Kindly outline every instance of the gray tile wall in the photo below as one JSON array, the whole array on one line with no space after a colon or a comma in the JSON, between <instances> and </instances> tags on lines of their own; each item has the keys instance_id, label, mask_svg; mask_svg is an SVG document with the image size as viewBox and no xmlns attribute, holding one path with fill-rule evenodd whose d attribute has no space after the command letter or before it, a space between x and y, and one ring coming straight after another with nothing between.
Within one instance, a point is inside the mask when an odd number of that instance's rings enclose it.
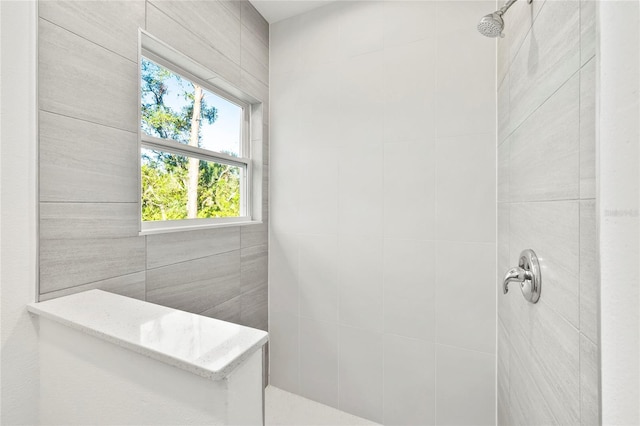
<instances>
[{"instance_id":1,"label":"gray tile wall","mask_svg":"<svg viewBox=\"0 0 640 426\"><path fill-rule=\"evenodd\" d=\"M138 117L137 78L138 28L142 28L206 66L264 103L264 128L253 134L256 141L263 137L264 197L268 183L268 117L269 25L248 1L39 1L39 115L40 231L40 301L90 289L98 288L168 306L263 329L267 329L267 199L263 204L264 225L138 236L138 180L139 166L137 136Z\"/></svg>"},{"instance_id":2,"label":"gray tile wall","mask_svg":"<svg viewBox=\"0 0 640 426\"><path fill-rule=\"evenodd\" d=\"M498 423L502 425L524 424L599 425L598 297L599 285L597 274L595 199L595 9L593 1L552 1L534 0L532 5L520 1L506 14L506 36L498 42L498 283L509 267L516 265L521 250L531 248L538 254L542 269L542 294L538 305L526 303L519 290L498 295Z\"/></svg>"}]
</instances>

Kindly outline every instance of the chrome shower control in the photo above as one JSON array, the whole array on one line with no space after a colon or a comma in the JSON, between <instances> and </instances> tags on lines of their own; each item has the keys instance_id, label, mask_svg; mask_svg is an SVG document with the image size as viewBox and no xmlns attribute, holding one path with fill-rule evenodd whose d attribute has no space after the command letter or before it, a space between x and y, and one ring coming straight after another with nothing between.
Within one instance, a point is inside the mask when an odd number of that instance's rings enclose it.
<instances>
[{"instance_id":1,"label":"chrome shower control","mask_svg":"<svg viewBox=\"0 0 640 426\"><path fill-rule=\"evenodd\" d=\"M534 251L530 249L526 249L520 253L519 266L511 269L505 274L503 282L503 291L505 295L508 291L508 287L509 283L514 282L520 283L522 293L526 300L533 304L537 303L540 297L541 289L541 273L538 259Z\"/></svg>"}]
</instances>

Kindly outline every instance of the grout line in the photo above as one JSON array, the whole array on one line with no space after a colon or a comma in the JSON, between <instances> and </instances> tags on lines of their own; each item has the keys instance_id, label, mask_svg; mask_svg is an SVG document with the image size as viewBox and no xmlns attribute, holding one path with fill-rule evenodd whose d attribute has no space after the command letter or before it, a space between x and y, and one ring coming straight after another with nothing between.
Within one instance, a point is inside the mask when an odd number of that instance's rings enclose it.
<instances>
[{"instance_id":1,"label":"grout line","mask_svg":"<svg viewBox=\"0 0 640 426\"><path fill-rule=\"evenodd\" d=\"M49 23L63 30L76 36L81 39L86 41L107 51L116 55L134 64L137 64L137 61L129 58L120 53L106 47L75 32L52 21L41 16L38 18Z\"/></svg>"},{"instance_id":2,"label":"grout line","mask_svg":"<svg viewBox=\"0 0 640 426\"><path fill-rule=\"evenodd\" d=\"M173 266L182 264L194 261L201 260L235 252L236 251L240 252L240 248L229 250L209 255L194 258L172 263L151 268L146 268L147 271L153 271L155 270ZM149 236L146 234L145 238Z\"/></svg>"},{"instance_id":3,"label":"grout line","mask_svg":"<svg viewBox=\"0 0 640 426\"><path fill-rule=\"evenodd\" d=\"M137 130L135 131L130 130L121 128L106 124L90 120L72 116L61 113L54 111L48 110L41 107L38 111L67 118L80 121L97 125L104 127L121 131L137 135Z\"/></svg>"},{"instance_id":4,"label":"grout line","mask_svg":"<svg viewBox=\"0 0 640 426\"><path fill-rule=\"evenodd\" d=\"M231 62L241 68L240 63L230 58L224 53L214 46L213 46L205 39L201 36L196 34L188 28L186 27L176 20L170 15L154 4L152 3L149 5L154 8L159 12L167 17L171 21L177 25L183 30L190 34L194 37L204 42L205 45L212 49Z\"/></svg>"},{"instance_id":5,"label":"grout line","mask_svg":"<svg viewBox=\"0 0 640 426\"><path fill-rule=\"evenodd\" d=\"M599 348L600 346L599 344L595 342L588 336L581 331L579 331L580 336L583 337L588 341L595 346Z\"/></svg>"},{"instance_id":6,"label":"grout line","mask_svg":"<svg viewBox=\"0 0 640 426\"><path fill-rule=\"evenodd\" d=\"M533 200L511 201L500 201L499 204L507 205L526 204L538 204L551 203L574 202L595 201L595 198L565 198L567 199L545 200Z\"/></svg>"},{"instance_id":7,"label":"grout line","mask_svg":"<svg viewBox=\"0 0 640 426\"><path fill-rule=\"evenodd\" d=\"M110 277L106 278L85 283L75 285L46 292L38 294L41 296L50 295L50 294L64 291L73 289L102 282L112 280L117 278L126 277L144 272L146 272L145 270L137 271L120 275ZM146 292L145 295L146 298Z\"/></svg>"},{"instance_id":8,"label":"grout line","mask_svg":"<svg viewBox=\"0 0 640 426\"><path fill-rule=\"evenodd\" d=\"M464 351L469 352L485 355L498 358L497 357L497 352L495 353L486 352L477 350L454 345L446 344L438 342L428 342L434 344L434 346L440 346ZM416 340L421 340L422 342L421 338ZM400 336L403 337L405 336Z\"/></svg>"},{"instance_id":9,"label":"grout line","mask_svg":"<svg viewBox=\"0 0 640 426\"><path fill-rule=\"evenodd\" d=\"M573 73L569 75L567 79L563 82L547 97L537 106L535 107L533 111L523 118L521 122L514 128L513 128L509 134L505 135L503 140L498 146L502 145L518 130L526 123L527 123L532 116L543 106L572 79L575 75L579 73L582 67L578 67ZM508 110L511 112L511 103ZM510 117L510 123L511 121L511 115Z\"/></svg>"}]
</instances>

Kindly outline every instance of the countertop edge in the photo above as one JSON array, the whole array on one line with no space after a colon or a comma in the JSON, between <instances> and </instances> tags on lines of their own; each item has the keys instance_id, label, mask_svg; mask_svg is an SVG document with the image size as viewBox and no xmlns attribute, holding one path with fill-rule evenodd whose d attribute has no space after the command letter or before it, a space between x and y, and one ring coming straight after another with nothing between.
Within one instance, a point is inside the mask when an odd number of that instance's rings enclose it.
<instances>
[{"instance_id":1,"label":"countertop edge","mask_svg":"<svg viewBox=\"0 0 640 426\"><path fill-rule=\"evenodd\" d=\"M268 333L262 330L256 330L265 334L241 354L218 371L211 370L185 361L156 350L133 343L113 335L104 333L96 329L70 320L42 309L38 306L38 302L27 304L27 310L32 314L45 318L73 329L132 351L141 355L181 369L191 373L214 381L223 379L230 375L234 370L265 344L268 342Z\"/></svg>"}]
</instances>

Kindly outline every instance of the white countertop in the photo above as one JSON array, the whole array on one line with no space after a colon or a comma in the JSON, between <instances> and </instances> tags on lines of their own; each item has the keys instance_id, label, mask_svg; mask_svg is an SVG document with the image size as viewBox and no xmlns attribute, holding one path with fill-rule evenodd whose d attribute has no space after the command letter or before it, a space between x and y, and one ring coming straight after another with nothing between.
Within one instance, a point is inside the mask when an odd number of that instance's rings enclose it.
<instances>
[{"instance_id":1,"label":"white countertop","mask_svg":"<svg viewBox=\"0 0 640 426\"><path fill-rule=\"evenodd\" d=\"M268 340L268 334L264 331L238 325L98 290L88 291L28 305L27 309L34 314L41 316L141 354L213 380L223 379L246 359L263 346Z\"/></svg>"}]
</instances>

